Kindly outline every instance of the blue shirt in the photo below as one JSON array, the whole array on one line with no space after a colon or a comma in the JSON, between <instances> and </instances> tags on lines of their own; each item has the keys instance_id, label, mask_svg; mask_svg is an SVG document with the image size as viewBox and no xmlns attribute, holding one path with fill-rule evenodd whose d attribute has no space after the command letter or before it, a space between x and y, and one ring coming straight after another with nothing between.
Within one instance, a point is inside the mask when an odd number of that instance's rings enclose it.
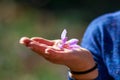
<instances>
[{"instance_id":1,"label":"blue shirt","mask_svg":"<svg viewBox=\"0 0 120 80\"><path fill-rule=\"evenodd\" d=\"M95 60L98 64L98 68L99 74L96 80L120 80L120 11L116 12L103 15L94 20L88 27L84 35L83 39L81 43L81 46L87 49L92 53ZM69 80L73 80L71 79L69 78Z\"/></svg>"}]
</instances>

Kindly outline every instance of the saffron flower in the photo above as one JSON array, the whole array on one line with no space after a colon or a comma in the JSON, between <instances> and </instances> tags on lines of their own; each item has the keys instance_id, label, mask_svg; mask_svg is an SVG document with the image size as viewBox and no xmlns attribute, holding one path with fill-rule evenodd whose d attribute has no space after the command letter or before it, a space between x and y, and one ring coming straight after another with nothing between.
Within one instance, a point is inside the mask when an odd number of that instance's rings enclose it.
<instances>
[{"instance_id":1,"label":"saffron flower","mask_svg":"<svg viewBox=\"0 0 120 80\"><path fill-rule=\"evenodd\" d=\"M58 45L60 49L67 48L68 49L72 49L79 48L81 47L77 44L79 41L79 40L75 38L73 38L69 40L68 41L68 37L66 37L67 33L67 30L65 28L61 34L61 43Z\"/></svg>"}]
</instances>

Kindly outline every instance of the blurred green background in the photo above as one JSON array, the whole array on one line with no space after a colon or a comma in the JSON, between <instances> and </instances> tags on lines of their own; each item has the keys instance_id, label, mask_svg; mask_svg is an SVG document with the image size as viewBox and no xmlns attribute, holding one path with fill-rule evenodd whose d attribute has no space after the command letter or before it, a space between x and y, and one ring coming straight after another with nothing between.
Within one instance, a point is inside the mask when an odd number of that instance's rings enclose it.
<instances>
[{"instance_id":1,"label":"blurred green background","mask_svg":"<svg viewBox=\"0 0 120 80\"><path fill-rule=\"evenodd\" d=\"M85 30L90 22L95 18L105 13L112 12L116 11L120 9L120 1L118 0L0 0L0 80L67 80L67 68L64 66L50 63L44 59L28 49L22 45L19 44L19 39L24 36L32 37L34 36L38 36L43 37L49 39L56 39L60 38L60 34L65 27L68 31L68 34L69 38L73 38L73 37L77 38L81 41L83 35Z\"/></svg>"}]
</instances>

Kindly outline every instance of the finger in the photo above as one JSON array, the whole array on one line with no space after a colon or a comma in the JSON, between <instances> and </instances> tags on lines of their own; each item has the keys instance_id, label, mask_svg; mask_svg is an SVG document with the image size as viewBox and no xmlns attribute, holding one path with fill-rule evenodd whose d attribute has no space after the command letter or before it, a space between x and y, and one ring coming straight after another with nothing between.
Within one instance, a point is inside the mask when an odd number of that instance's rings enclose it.
<instances>
[{"instance_id":1,"label":"finger","mask_svg":"<svg viewBox=\"0 0 120 80\"><path fill-rule=\"evenodd\" d=\"M35 52L41 55L44 55L45 53L45 49L49 47L48 46L44 44L41 44L37 42L32 41L34 42L30 42L29 47Z\"/></svg>"},{"instance_id":2,"label":"finger","mask_svg":"<svg viewBox=\"0 0 120 80\"><path fill-rule=\"evenodd\" d=\"M62 56L60 57L64 57L73 51L69 50L62 50L58 49L60 50L53 48L48 48L47 50L46 48L46 53L50 54L48 55L53 55L58 57Z\"/></svg>"},{"instance_id":3,"label":"finger","mask_svg":"<svg viewBox=\"0 0 120 80\"><path fill-rule=\"evenodd\" d=\"M27 46L28 46L31 41L28 37L22 37L19 42L19 43L24 45Z\"/></svg>"},{"instance_id":4,"label":"finger","mask_svg":"<svg viewBox=\"0 0 120 80\"><path fill-rule=\"evenodd\" d=\"M51 48L47 48L49 49L46 49L46 54L47 54L46 58L49 60L55 61L58 60L62 60L64 56L64 55L62 51Z\"/></svg>"},{"instance_id":5,"label":"finger","mask_svg":"<svg viewBox=\"0 0 120 80\"><path fill-rule=\"evenodd\" d=\"M52 46L54 43L54 41L45 39L43 38L38 37L34 37L32 38L31 39L31 40L36 41L40 43L45 44L49 46Z\"/></svg>"},{"instance_id":6,"label":"finger","mask_svg":"<svg viewBox=\"0 0 120 80\"><path fill-rule=\"evenodd\" d=\"M69 59L71 54L70 55L71 51L67 50L69 51L59 50L57 50L53 48L51 48L47 50L48 56L50 57L47 57L47 59L55 63L62 64L66 64L66 60L67 62L68 60Z\"/></svg>"}]
</instances>

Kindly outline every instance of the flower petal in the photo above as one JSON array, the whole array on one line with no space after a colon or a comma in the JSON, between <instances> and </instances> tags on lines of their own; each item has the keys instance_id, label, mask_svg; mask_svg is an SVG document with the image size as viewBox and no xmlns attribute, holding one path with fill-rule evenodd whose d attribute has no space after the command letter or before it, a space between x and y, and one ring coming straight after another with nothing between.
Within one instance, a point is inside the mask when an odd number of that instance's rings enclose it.
<instances>
[{"instance_id":1,"label":"flower petal","mask_svg":"<svg viewBox=\"0 0 120 80\"><path fill-rule=\"evenodd\" d=\"M68 38L66 37L67 31L65 28L61 34L61 43L58 44L58 47L61 49L68 48L66 49L71 49L80 48L80 46L76 44L80 41L79 40L75 38L71 39L68 41L67 42Z\"/></svg>"},{"instance_id":2,"label":"flower petal","mask_svg":"<svg viewBox=\"0 0 120 80\"><path fill-rule=\"evenodd\" d=\"M80 46L78 45L73 45L69 47L73 48L80 48Z\"/></svg>"},{"instance_id":3,"label":"flower petal","mask_svg":"<svg viewBox=\"0 0 120 80\"><path fill-rule=\"evenodd\" d=\"M69 43L69 45L74 45L78 43L80 41L78 39L74 38L72 39L71 39L66 43Z\"/></svg>"},{"instance_id":4,"label":"flower petal","mask_svg":"<svg viewBox=\"0 0 120 80\"><path fill-rule=\"evenodd\" d=\"M65 28L61 34L61 38L62 40L66 38L67 30Z\"/></svg>"},{"instance_id":5,"label":"flower petal","mask_svg":"<svg viewBox=\"0 0 120 80\"><path fill-rule=\"evenodd\" d=\"M63 40L62 38L62 45L64 45L66 43L67 39L67 38L66 36Z\"/></svg>"}]
</instances>

